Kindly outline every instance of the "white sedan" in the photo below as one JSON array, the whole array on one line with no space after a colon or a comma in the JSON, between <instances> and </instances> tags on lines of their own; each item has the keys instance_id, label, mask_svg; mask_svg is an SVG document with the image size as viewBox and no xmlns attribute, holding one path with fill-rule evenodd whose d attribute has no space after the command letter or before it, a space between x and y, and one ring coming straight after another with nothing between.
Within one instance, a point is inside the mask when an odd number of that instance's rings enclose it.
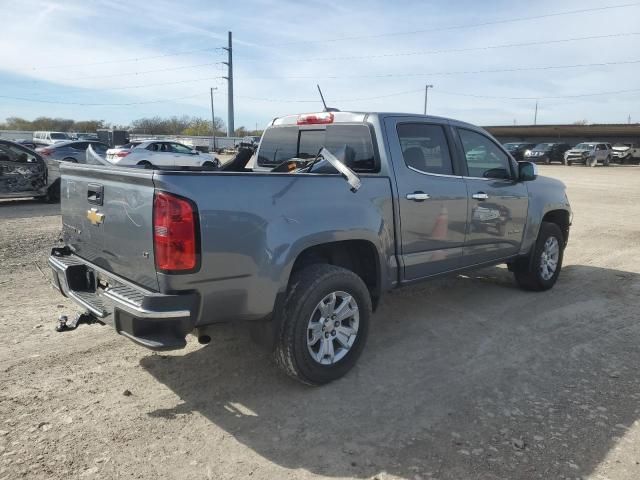
<instances>
[{"instance_id":1,"label":"white sedan","mask_svg":"<svg viewBox=\"0 0 640 480\"><path fill-rule=\"evenodd\" d=\"M195 167L216 168L220 166L220 162L212 155L200 152L182 144L170 141L153 140L143 142L129 149L110 149L107 153L106 159L112 164L122 166L142 166L146 168L161 167Z\"/></svg>"}]
</instances>

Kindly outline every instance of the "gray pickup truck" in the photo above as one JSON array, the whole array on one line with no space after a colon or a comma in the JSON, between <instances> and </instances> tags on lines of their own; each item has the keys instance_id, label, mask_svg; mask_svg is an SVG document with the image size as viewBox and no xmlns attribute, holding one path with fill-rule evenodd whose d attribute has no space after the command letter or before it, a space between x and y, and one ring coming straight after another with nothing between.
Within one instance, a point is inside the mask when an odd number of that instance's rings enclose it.
<instances>
[{"instance_id":1,"label":"gray pickup truck","mask_svg":"<svg viewBox=\"0 0 640 480\"><path fill-rule=\"evenodd\" d=\"M553 287L560 272L572 216L564 185L559 181L538 176L535 164L515 161L496 140L480 128L455 120L410 114L325 112L275 118L267 128L251 161L234 160L217 171L156 170L68 164L63 166L61 192L64 246L53 249L49 259L55 286L99 321L112 324L117 332L151 349L184 348L186 335L193 332L203 344L211 339L213 323L251 320L253 336L272 347L276 363L288 374L307 384L322 384L343 376L355 363L366 342L372 312L386 291L453 272L506 263L523 289L542 291Z\"/></svg>"}]
</instances>

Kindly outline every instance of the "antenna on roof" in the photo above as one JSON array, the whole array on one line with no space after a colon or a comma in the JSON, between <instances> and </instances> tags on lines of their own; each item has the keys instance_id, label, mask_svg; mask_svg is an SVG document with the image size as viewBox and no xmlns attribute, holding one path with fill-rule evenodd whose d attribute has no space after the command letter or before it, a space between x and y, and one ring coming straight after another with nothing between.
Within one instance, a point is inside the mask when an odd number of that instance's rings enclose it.
<instances>
[{"instance_id":1,"label":"antenna on roof","mask_svg":"<svg viewBox=\"0 0 640 480\"><path fill-rule=\"evenodd\" d=\"M336 112L340 110L336 108L327 107L323 94L319 85L320 84L317 84L317 88L319 93L324 107L324 111L327 112Z\"/></svg>"}]
</instances>

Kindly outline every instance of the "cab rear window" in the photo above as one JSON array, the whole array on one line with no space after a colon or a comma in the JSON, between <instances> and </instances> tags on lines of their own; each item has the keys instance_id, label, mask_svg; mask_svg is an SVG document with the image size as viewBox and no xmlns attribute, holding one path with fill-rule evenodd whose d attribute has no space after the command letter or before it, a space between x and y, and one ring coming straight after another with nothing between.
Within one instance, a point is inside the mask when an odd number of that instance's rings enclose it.
<instances>
[{"instance_id":1,"label":"cab rear window","mask_svg":"<svg viewBox=\"0 0 640 480\"><path fill-rule=\"evenodd\" d=\"M305 159L314 158L323 146L334 153L346 146L348 151L346 163L355 172L377 172L379 168L375 156L370 130L367 125L342 125L329 125L325 128L311 129L300 129L296 126L286 127L276 127L267 129L261 141L257 161L259 167L274 167L285 161L295 157Z\"/></svg>"}]
</instances>

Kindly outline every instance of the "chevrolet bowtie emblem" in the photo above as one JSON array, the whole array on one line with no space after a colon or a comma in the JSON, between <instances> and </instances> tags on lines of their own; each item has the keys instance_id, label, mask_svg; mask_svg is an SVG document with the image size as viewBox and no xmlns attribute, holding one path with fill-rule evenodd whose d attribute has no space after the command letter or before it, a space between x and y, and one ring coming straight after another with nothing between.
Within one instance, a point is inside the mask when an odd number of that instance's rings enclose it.
<instances>
[{"instance_id":1,"label":"chevrolet bowtie emblem","mask_svg":"<svg viewBox=\"0 0 640 480\"><path fill-rule=\"evenodd\" d=\"M96 208L92 208L87 211L87 219L94 225L98 225L102 223L105 215L103 213L99 213Z\"/></svg>"}]
</instances>

